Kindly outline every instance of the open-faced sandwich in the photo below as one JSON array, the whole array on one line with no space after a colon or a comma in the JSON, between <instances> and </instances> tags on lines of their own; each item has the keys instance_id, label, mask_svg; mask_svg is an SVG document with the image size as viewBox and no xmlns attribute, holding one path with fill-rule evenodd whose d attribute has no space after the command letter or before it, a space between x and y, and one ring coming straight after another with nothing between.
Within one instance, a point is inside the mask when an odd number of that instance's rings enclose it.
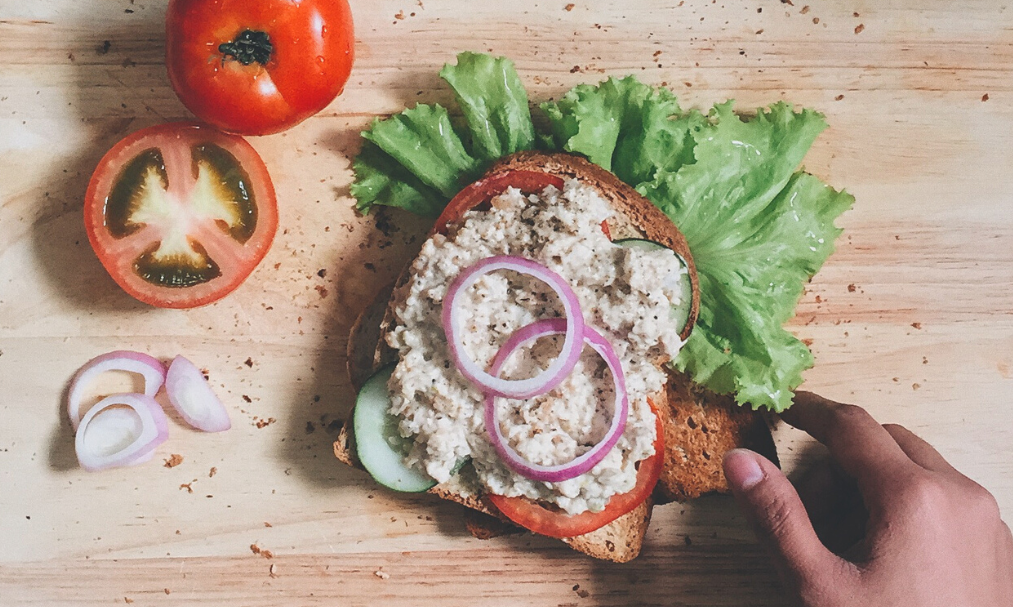
<instances>
[{"instance_id":1,"label":"open-faced sandwich","mask_svg":"<svg viewBox=\"0 0 1013 607\"><path fill-rule=\"evenodd\" d=\"M508 61L466 53L443 74L457 94L471 133L460 141L441 107L420 106L373 126L357 163L354 191L362 207L385 203L439 215L419 254L358 318L348 342L348 368L359 397L334 446L338 459L365 469L381 484L399 491L430 492L471 508L464 522L478 538L524 529L557 538L594 557L623 562L639 554L653 505L726 489L720 459L733 447L750 447L777 461L766 412L791 398L765 386L790 384L797 363L766 356L767 372L733 374L738 365L748 369L766 355L746 351L765 326L722 327L720 301L737 299L716 293L714 252L728 245L695 231L709 264L699 273L695 246L676 226L670 211L637 190L664 197L664 188L697 186L690 180L680 184L675 158L654 158L647 151L662 141L703 157L708 144L689 141L714 124L697 113L678 124L664 115L654 131L646 115L677 109L671 97L629 80L605 83L626 90L623 112L640 103L639 137L597 128L598 137L612 138L609 159L626 147L618 173L641 172L658 182L649 187L635 189L604 167L595 149L580 149L581 114L577 97L547 108L558 143L545 142L551 152L528 151L536 141L524 93ZM723 240L736 241L740 230L748 232L754 248L765 243L756 236L778 222L763 212L788 196L797 216L807 214L794 189L833 201L836 212L808 235L832 240L836 233L831 221L843 208L839 195L805 174L792 175L792 165L785 176L762 186L765 206L738 208L738 220L725 227ZM730 362L684 362L698 316L706 347L719 346ZM728 189L726 208L753 185L733 163L714 186ZM802 263L810 275L821 262L776 254L764 249L769 269ZM759 412L740 405L758 384L771 398ZM802 285L769 286L795 302ZM496 95L496 83L507 83L499 104L476 100L478 95ZM770 137L747 153L746 164L765 145L777 149ZM719 221L729 216L727 209L700 209ZM747 280L736 288L755 289ZM728 333L747 337L721 340Z\"/></svg>"},{"instance_id":2,"label":"open-faced sandwich","mask_svg":"<svg viewBox=\"0 0 1013 607\"><path fill-rule=\"evenodd\" d=\"M746 445L776 458L765 419L732 403L712 404L688 391L688 382L663 367L679 353L692 328L698 308L697 277L686 241L671 221L650 202L608 172L575 155L521 152L496 163L487 175L464 189L446 208L418 257L410 264L381 308L363 314L349 343L350 373L361 394L335 449L340 459L364 466L379 483L398 490L432 492L531 531L561 538L578 550L602 558L624 562L638 555L654 500L683 499L725 487L718 465L725 450ZM488 536L500 525L472 517L471 528Z\"/></svg>"}]
</instances>

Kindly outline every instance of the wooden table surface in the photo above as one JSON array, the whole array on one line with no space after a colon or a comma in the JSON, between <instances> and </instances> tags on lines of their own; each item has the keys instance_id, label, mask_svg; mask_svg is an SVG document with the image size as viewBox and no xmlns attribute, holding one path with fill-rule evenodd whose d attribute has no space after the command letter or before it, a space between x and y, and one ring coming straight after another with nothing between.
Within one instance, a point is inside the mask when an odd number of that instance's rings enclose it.
<instances>
[{"instance_id":1,"label":"wooden table surface","mask_svg":"<svg viewBox=\"0 0 1013 607\"><path fill-rule=\"evenodd\" d=\"M281 229L267 258L244 285L218 304L189 311L158 310L135 302L110 280L88 246L81 215L83 193L98 159L118 138L147 125L189 117L168 84L163 62L163 3L152 0L0 0L0 604L7 605L480 605L780 605L783 599L773 571L730 499L721 496L657 509L641 558L623 566L592 561L548 539L526 536L475 541L461 528L456 507L433 499L392 494L332 459L331 442L353 396L343 369L347 329L367 297L396 273L427 226L402 213L383 214L389 237L351 209L349 161L369 120L420 101L449 101L452 97L435 72L463 49L510 55L535 102L556 96L576 84L629 73L674 88L684 106L704 107L733 96L744 110L783 99L821 110L831 123L805 161L806 168L857 197L835 252L798 306L792 330L811 343L818 363L807 375L806 388L868 407L880 420L906 424L996 495L1007 520L1013 518L1013 10L1001 1L869 0L686 0L493 2L460 0L355 1L357 62L345 93L318 116L283 134L250 139L272 171L281 207ZM190 430L173 417L170 437L148 465L91 474L78 468L61 396L73 372L89 358L111 349L136 349L165 359L182 352L207 370L234 418L231 432L208 435ZM786 469L795 470L818 450L796 431L781 429L776 436ZM176 468L161 465L173 453L184 457Z\"/></svg>"}]
</instances>

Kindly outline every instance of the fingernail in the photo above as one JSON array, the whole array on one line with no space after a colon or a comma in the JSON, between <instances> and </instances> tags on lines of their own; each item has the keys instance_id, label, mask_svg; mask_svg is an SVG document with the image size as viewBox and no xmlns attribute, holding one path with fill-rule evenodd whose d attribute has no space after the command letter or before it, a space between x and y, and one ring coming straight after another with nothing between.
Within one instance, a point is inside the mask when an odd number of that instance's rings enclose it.
<instances>
[{"instance_id":1,"label":"fingernail","mask_svg":"<svg viewBox=\"0 0 1013 607\"><path fill-rule=\"evenodd\" d=\"M723 461L724 472L729 484L733 489L742 491L751 489L765 477L757 459L759 455L746 449L733 449L726 454Z\"/></svg>"}]
</instances>

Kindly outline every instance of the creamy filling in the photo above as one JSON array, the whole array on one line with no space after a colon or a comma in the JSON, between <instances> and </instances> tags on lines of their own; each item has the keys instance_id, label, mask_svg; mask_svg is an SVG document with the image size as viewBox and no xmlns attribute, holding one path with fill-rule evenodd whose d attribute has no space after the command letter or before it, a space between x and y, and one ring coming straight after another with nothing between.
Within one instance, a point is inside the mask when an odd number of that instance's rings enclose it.
<instances>
[{"instance_id":1,"label":"creamy filling","mask_svg":"<svg viewBox=\"0 0 1013 607\"><path fill-rule=\"evenodd\" d=\"M397 325L388 336L388 344L399 350L400 360L391 378L392 413L399 417L401 435L414 440L406 461L443 483L450 479L459 461L470 457L476 473L477 490L549 502L571 514L604 509L611 496L629 491L636 485L636 463L654 454L655 418L646 399L663 388L666 376L656 363L674 358L683 343L669 309L680 302L672 274L685 271L673 251L621 247L611 242L600 226L612 214L608 205L593 189L567 179L562 191L549 187L539 195L524 195L514 188L493 199L489 211L470 211L446 236L437 235L427 241L411 269L412 277L399 294L402 300L395 310ZM591 471L569 480L555 483L534 481L514 472L497 456L483 422L484 395L456 370L441 321L442 302L448 286L466 267L493 255L517 255L539 262L566 279L579 299L585 322L599 330L610 342L622 364L630 405L626 428L615 447ZM528 461L545 465L564 464L588 450L606 433L612 413L613 382L605 362L587 346L573 372L552 392L524 401L497 399L498 422L510 445ZM556 293L539 281L510 271L486 274L460 297L465 354L485 367L514 331L539 319L564 316ZM529 378L548 366L559 351L560 338L545 338L515 353L504 368L503 377Z\"/></svg>"}]
</instances>

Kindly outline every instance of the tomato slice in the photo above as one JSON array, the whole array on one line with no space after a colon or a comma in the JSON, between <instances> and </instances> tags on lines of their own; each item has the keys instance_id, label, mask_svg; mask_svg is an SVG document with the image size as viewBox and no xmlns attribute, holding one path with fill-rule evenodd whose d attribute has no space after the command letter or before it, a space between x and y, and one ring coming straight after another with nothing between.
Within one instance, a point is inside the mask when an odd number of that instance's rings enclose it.
<instances>
[{"instance_id":1,"label":"tomato slice","mask_svg":"<svg viewBox=\"0 0 1013 607\"><path fill-rule=\"evenodd\" d=\"M550 185L562 190L564 184L563 179L555 175L543 172L524 170L511 170L491 174L468 185L450 201L435 223L433 232L445 234L449 225L459 220L468 211L489 202L494 197L504 192L510 187L517 188L526 194L539 193Z\"/></svg>"},{"instance_id":2,"label":"tomato slice","mask_svg":"<svg viewBox=\"0 0 1013 607\"><path fill-rule=\"evenodd\" d=\"M612 496L604 510L596 513L586 512L576 515L570 515L558 510L550 509L525 497L511 497L489 494L488 498L502 513L515 523L533 532L552 537L561 538L575 537L598 529L632 511L649 497L658 482L664 462L664 434L660 417L654 404L648 400L656 419L656 438L654 442L655 454L639 463L636 486L630 491Z\"/></svg>"},{"instance_id":3,"label":"tomato slice","mask_svg":"<svg viewBox=\"0 0 1013 607\"><path fill-rule=\"evenodd\" d=\"M276 231L278 218L275 194L267 169L257 152L242 138L194 123L170 123L143 129L122 139L103 157L90 180L85 200L85 223L90 243L108 273L126 292L141 301L157 307L188 308L209 304L231 292L247 277L266 254Z\"/></svg>"},{"instance_id":4,"label":"tomato slice","mask_svg":"<svg viewBox=\"0 0 1013 607\"><path fill-rule=\"evenodd\" d=\"M323 109L340 93L349 77L354 57L354 36L351 10L346 0L170 0L166 15L166 63L171 84L183 104L201 120L226 131L247 135L262 135L279 132L295 125Z\"/></svg>"}]
</instances>

